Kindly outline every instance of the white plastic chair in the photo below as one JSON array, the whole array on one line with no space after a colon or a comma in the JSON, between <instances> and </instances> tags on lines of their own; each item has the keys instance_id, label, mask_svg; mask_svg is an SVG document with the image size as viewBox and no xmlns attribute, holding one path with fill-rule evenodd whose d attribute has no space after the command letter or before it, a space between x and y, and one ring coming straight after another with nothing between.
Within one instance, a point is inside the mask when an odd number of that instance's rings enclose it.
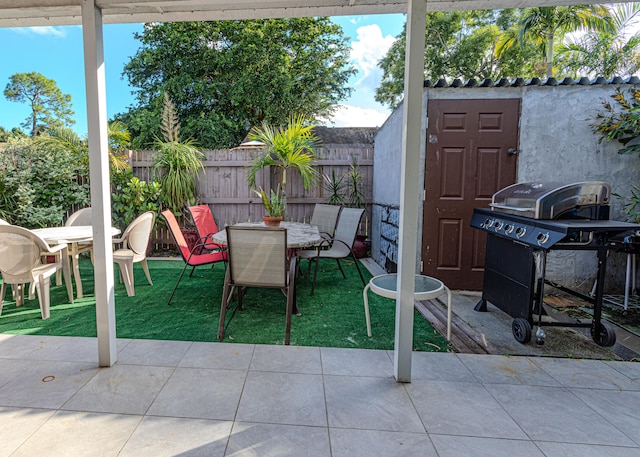
<instances>
[{"instance_id":1,"label":"white plastic chair","mask_svg":"<svg viewBox=\"0 0 640 457\"><path fill-rule=\"evenodd\" d=\"M0 288L0 314L1 314L7 283L12 285L17 306L22 305L24 300L24 284L30 283L29 292L29 299L33 298L36 290L43 320L50 317L50 277L62 268L70 304L74 302L69 263L68 248L66 244L59 244L52 247L43 239L29 230L18 226L8 225L0 225L0 271L2 275L2 284ZM57 260L52 263L43 263L42 259L46 256L52 256Z\"/></svg>"},{"instance_id":2,"label":"white plastic chair","mask_svg":"<svg viewBox=\"0 0 640 457\"><path fill-rule=\"evenodd\" d=\"M113 244L122 244L122 247L114 251L113 256L114 262L118 264L120 273L120 281L124 283L128 296L134 296L134 286L133 263L141 263L146 277L149 284L153 285L150 275L146 258L146 253L148 246L151 231L154 225L155 217L155 212L149 211L137 217L127 228L121 237L113 240Z\"/></svg>"}]
</instances>

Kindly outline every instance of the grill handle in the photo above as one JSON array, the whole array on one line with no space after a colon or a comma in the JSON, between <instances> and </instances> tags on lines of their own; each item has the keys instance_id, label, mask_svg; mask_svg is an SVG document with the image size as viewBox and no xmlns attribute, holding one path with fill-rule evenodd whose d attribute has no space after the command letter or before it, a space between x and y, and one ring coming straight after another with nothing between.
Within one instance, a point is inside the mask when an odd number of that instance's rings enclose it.
<instances>
[{"instance_id":1,"label":"grill handle","mask_svg":"<svg viewBox=\"0 0 640 457\"><path fill-rule=\"evenodd\" d=\"M521 212L528 212L535 211L535 208L530 208L516 207L494 203L490 203L489 206L496 209L507 210Z\"/></svg>"}]
</instances>

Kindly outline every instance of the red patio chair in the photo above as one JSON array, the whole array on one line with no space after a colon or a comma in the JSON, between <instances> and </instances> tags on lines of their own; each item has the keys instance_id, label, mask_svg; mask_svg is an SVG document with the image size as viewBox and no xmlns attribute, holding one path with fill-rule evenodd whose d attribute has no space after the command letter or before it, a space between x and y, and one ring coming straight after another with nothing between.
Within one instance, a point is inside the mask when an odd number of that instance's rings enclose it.
<instances>
[{"instance_id":1,"label":"red patio chair","mask_svg":"<svg viewBox=\"0 0 640 457\"><path fill-rule=\"evenodd\" d=\"M213 250L214 249L218 250L220 246L212 240L212 236L219 231L211 210L208 205L200 205L196 206L192 206L188 207L188 210L191 214L200 240L198 241L203 244L205 249Z\"/></svg>"},{"instance_id":2,"label":"red patio chair","mask_svg":"<svg viewBox=\"0 0 640 457\"><path fill-rule=\"evenodd\" d=\"M165 220L175 242L185 263L183 268L170 296L167 303L169 305L187 266L193 266L191 275L196 266L212 264L219 262L225 262L227 258L227 253L223 250L218 250L213 252L207 251L201 252L205 244L200 241L190 250L179 226L174 214L169 210L165 210L161 214ZM218 244L216 247L221 248Z\"/></svg>"}]
</instances>

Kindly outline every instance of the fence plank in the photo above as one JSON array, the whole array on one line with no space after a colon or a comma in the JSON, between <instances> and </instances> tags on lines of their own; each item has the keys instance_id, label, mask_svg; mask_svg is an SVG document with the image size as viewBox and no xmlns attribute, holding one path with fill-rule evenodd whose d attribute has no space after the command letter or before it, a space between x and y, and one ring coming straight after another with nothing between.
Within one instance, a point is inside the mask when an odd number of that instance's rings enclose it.
<instances>
[{"instance_id":1,"label":"fence plank","mask_svg":"<svg viewBox=\"0 0 640 457\"><path fill-rule=\"evenodd\" d=\"M247 172L253 160L264 151L260 148L236 148L204 151L203 172L198 174L197 181L198 200L211 207L219 228L238 222L261 220L264 213L260 199L247 184ZM294 221L309 222L315 203L325 203L329 197L329 193L323 185L323 174L331 175L332 169L338 177L350 170L353 158L357 159L358 168L363 177L363 187L366 195L365 216L361 225L360 233L368 234L371 215L371 201L373 177L373 147L333 147L328 149L322 148L316 151L318 179L313 188L309 190L304 189L301 177L294 171L288 170L286 190L287 199L287 218ZM142 180L149 181L153 179L153 151L130 151L129 155L134 175ZM256 188L275 189L279 180L279 170L266 168L259 171L256 176ZM163 228L159 228L152 243L160 245L172 244L170 234Z\"/></svg>"}]
</instances>

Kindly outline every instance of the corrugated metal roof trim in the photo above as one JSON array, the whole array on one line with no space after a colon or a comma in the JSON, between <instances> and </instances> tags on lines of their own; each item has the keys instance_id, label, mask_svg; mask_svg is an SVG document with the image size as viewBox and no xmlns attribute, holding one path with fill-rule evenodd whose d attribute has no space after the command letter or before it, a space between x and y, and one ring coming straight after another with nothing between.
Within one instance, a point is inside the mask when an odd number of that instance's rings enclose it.
<instances>
[{"instance_id":1,"label":"corrugated metal roof trim","mask_svg":"<svg viewBox=\"0 0 640 457\"><path fill-rule=\"evenodd\" d=\"M527 80L521 78L517 78L510 80L506 78L502 78L497 81L488 78L479 82L473 78L464 81L458 78L449 82L445 79L439 79L434 83L429 80L424 80L424 87L429 88L441 88L454 87L452 88L466 87L470 88L477 87L511 87L534 86L551 86L590 85L621 84L640 84L640 78L637 76L631 76L625 79L617 76L609 79L602 77L591 79L584 77L575 80L571 78L564 78L560 80L553 78L542 79L538 78L534 78Z\"/></svg>"}]
</instances>

